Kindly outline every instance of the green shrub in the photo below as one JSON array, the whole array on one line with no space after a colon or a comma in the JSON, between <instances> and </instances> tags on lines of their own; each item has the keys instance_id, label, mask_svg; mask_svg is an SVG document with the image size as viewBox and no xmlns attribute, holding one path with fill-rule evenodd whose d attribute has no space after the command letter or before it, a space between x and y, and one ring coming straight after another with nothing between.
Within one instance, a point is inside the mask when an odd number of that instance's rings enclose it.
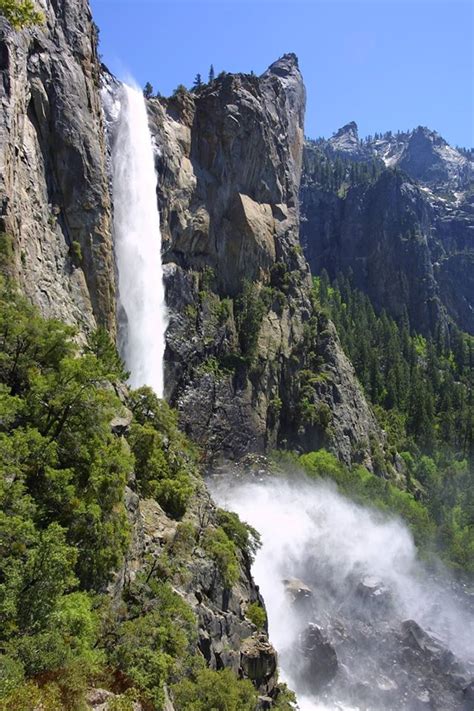
<instances>
[{"instance_id":1,"label":"green shrub","mask_svg":"<svg viewBox=\"0 0 474 711\"><path fill-rule=\"evenodd\" d=\"M257 602L254 602L247 607L245 614L248 619L259 629L263 629L265 627L267 618L264 608Z\"/></svg>"},{"instance_id":2,"label":"green shrub","mask_svg":"<svg viewBox=\"0 0 474 711\"><path fill-rule=\"evenodd\" d=\"M257 693L249 680L238 680L234 674L228 668L221 671L215 671L208 669L203 669L197 673L193 679L186 679L173 686L172 691L176 708L188 711L254 711L257 704Z\"/></svg>"},{"instance_id":3,"label":"green shrub","mask_svg":"<svg viewBox=\"0 0 474 711\"><path fill-rule=\"evenodd\" d=\"M230 540L234 542L239 549L252 560L261 544L260 535L256 529L246 523L241 521L239 517L236 513L227 511L222 509L218 509L217 514L217 519L219 524Z\"/></svg>"},{"instance_id":4,"label":"green shrub","mask_svg":"<svg viewBox=\"0 0 474 711\"><path fill-rule=\"evenodd\" d=\"M184 515L190 498L194 489L191 478L196 472L195 453L188 441L178 428L176 414L148 388L141 388L131 393L128 404L136 420L131 426L128 439L135 461L135 470L138 488L143 496L155 498L162 507L171 517L179 519Z\"/></svg>"},{"instance_id":5,"label":"green shrub","mask_svg":"<svg viewBox=\"0 0 474 711\"><path fill-rule=\"evenodd\" d=\"M235 300L235 318L242 354L249 359L253 359L256 353L259 333L264 314L268 309L264 301L261 297L260 291L258 285L247 280L244 280L241 295Z\"/></svg>"},{"instance_id":6,"label":"green shrub","mask_svg":"<svg viewBox=\"0 0 474 711\"><path fill-rule=\"evenodd\" d=\"M35 3L31 0L0 0L0 14L4 16L10 23L15 30L19 30L25 27L44 23L44 17L42 13L36 10Z\"/></svg>"},{"instance_id":7,"label":"green shrub","mask_svg":"<svg viewBox=\"0 0 474 711\"><path fill-rule=\"evenodd\" d=\"M14 259L14 253L13 240L11 236L3 232L0 232L0 273L8 273L13 265Z\"/></svg>"},{"instance_id":8,"label":"green shrub","mask_svg":"<svg viewBox=\"0 0 474 711\"><path fill-rule=\"evenodd\" d=\"M216 563L219 572L222 578L224 584L228 589L238 580L239 574L239 562L237 554L237 548L235 544L227 535L223 528L220 527L216 528L208 528L204 535L203 546L206 551Z\"/></svg>"},{"instance_id":9,"label":"green shrub","mask_svg":"<svg viewBox=\"0 0 474 711\"><path fill-rule=\"evenodd\" d=\"M190 606L166 583L152 581L149 588L136 587L130 591L132 602L128 612L129 618L119 625L109 651L110 660L145 698L158 708L162 708L164 696L163 685L176 680L189 672L191 665L190 655L193 651L197 636L196 620ZM143 612L144 608L149 608L149 612Z\"/></svg>"},{"instance_id":10,"label":"green shrub","mask_svg":"<svg viewBox=\"0 0 474 711\"><path fill-rule=\"evenodd\" d=\"M70 249L71 258L73 263L76 267L81 267L83 259L82 247L78 241L72 241Z\"/></svg>"}]
</instances>

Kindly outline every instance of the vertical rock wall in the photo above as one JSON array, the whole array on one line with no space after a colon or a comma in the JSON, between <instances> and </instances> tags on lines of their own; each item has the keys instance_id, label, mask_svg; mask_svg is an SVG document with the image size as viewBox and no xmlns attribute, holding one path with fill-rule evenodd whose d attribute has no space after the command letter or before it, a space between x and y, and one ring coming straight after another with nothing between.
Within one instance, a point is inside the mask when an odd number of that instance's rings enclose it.
<instances>
[{"instance_id":1,"label":"vertical rock wall","mask_svg":"<svg viewBox=\"0 0 474 711\"><path fill-rule=\"evenodd\" d=\"M45 24L34 29L13 32L6 21L0 19L0 228L13 240L14 262L11 268L26 293L40 308L44 315L58 317L77 324L86 331L99 322L115 332L115 285L111 229L111 211L102 110L99 93L100 67L97 56L97 34L87 0L42 0Z\"/></svg>"}]
</instances>

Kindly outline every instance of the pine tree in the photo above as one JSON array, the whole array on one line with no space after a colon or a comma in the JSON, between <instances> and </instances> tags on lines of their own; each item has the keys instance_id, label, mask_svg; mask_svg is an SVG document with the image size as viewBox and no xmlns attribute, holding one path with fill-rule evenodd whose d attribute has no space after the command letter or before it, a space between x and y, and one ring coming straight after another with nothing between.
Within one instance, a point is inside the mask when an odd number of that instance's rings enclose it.
<instances>
[{"instance_id":1,"label":"pine tree","mask_svg":"<svg viewBox=\"0 0 474 711\"><path fill-rule=\"evenodd\" d=\"M201 74L199 73L197 73L194 80L193 87L193 91L199 90L202 86L203 82L202 81Z\"/></svg>"},{"instance_id":2,"label":"pine tree","mask_svg":"<svg viewBox=\"0 0 474 711\"><path fill-rule=\"evenodd\" d=\"M209 71L209 82L210 84L214 81L215 77L215 73L213 65L211 63Z\"/></svg>"},{"instance_id":3,"label":"pine tree","mask_svg":"<svg viewBox=\"0 0 474 711\"><path fill-rule=\"evenodd\" d=\"M145 85L143 92L145 98L148 99L153 95L153 87L150 82L147 82Z\"/></svg>"}]
</instances>

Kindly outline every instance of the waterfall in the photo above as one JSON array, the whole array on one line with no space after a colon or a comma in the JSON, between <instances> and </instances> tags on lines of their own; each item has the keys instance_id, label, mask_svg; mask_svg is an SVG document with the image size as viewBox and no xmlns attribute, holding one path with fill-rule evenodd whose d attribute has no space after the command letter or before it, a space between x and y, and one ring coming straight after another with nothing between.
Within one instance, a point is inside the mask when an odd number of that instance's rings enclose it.
<instances>
[{"instance_id":1,"label":"waterfall","mask_svg":"<svg viewBox=\"0 0 474 711\"><path fill-rule=\"evenodd\" d=\"M219 505L232 510L261 533L262 545L253 564L253 574L266 603L270 640L278 651L282 678L297 694L299 710L306 711L419 711L424 708L451 711L471 709L462 691L474 674L474 598L464 587L450 579L444 570L429 571L420 563L410 530L398 519L356 504L339 494L334 486L324 482L314 482L292 472L287 480L280 477L213 479L209 482L211 492Z\"/></svg>"},{"instance_id":2,"label":"waterfall","mask_svg":"<svg viewBox=\"0 0 474 711\"><path fill-rule=\"evenodd\" d=\"M163 363L167 320L165 307L162 264L160 223L156 192L157 178L155 170L153 144L149 128L145 100L141 91L125 84L121 84L112 88L108 87L104 90L106 111L112 140L113 201L114 211L114 237L118 279L119 303L119 349L130 374L131 387L150 386L159 397L163 397Z\"/></svg>"}]
</instances>

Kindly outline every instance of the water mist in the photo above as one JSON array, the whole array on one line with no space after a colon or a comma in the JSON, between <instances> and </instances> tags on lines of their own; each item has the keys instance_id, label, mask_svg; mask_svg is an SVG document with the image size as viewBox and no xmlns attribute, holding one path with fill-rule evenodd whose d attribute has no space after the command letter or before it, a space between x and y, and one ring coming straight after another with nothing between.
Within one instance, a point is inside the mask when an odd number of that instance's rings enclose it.
<instances>
[{"instance_id":1,"label":"water mist","mask_svg":"<svg viewBox=\"0 0 474 711\"><path fill-rule=\"evenodd\" d=\"M157 179L155 170L153 144L149 128L145 100L140 90L121 83L112 89L107 88L104 93L112 146L114 225L114 240L118 275L119 307L119 349L130 374L130 383L133 388L148 384L158 396L163 397L163 361L165 345L166 316L161 255L161 233L156 191Z\"/></svg>"},{"instance_id":2,"label":"water mist","mask_svg":"<svg viewBox=\"0 0 474 711\"><path fill-rule=\"evenodd\" d=\"M423 710L458 711L471 708L464 692L474 674L474 615L463 586L427 572L419 561L411 534L402 522L355 504L339 494L332 485L294 476L290 481L277 478L236 482L213 480L210 489L220 505L233 511L259 531L262 537L262 546L255 559L253 573L265 600L269 621L269 637L277 650L283 679L296 691L301 711L371 710L376 711L419 711Z\"/></svg>"}]
</instances>

